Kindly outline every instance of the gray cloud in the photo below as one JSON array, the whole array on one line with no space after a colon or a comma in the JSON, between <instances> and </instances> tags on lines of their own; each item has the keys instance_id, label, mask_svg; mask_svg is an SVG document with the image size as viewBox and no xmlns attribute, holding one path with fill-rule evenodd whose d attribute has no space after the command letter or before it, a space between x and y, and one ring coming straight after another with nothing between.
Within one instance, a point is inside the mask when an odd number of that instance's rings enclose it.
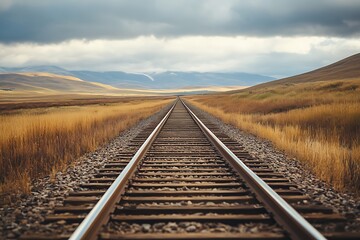
<instances>
[{"instance_id":1,"label":"gray cloud","mask_svg":"<svg viewBox=\"0 0 360 240\"><path fill-rule=\"evenodd\" d=\"M37 42L41 43L66 41L72 39L123 39L146 35L169 38L182 36L197 35L209 36L213 35L224 36L318 36L357 37L360 33L360 1L352 0L312 0L296 1L280 0L272 1L250 0L246 1L198 0L193 1L183 0L141 0L121 1L117 0L101 1L96 0L78 1L69 0L55 1L44 1L38 0L28 1L16 0L12 1L6 0L0 7L0 42L6 43L21 42Z\"/></svg>"}]
</instances>

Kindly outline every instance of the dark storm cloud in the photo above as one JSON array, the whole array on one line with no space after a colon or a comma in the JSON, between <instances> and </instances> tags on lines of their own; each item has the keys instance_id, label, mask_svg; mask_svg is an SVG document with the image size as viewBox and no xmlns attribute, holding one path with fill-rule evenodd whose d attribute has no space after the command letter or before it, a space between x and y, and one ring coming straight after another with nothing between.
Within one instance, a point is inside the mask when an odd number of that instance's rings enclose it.
<instances>
[{"instance_id":1,"label":"dark storm cloud","mask_svg":"<svg viewBox=\"0 0 360 240\"><path fill-rule=\"evenodd\" d=\"M356 36L360 35L360 1L350 0L291 1L285 0L242 1L204 0L160 0L156 1L148 0L137 0L121 1L117 0L101 1L96 0L78 1L69 0L55 1L47 1L35 0L31 1L15 0L16 1L6 0L0 4L0 41L5 43L20 42L58 42L71 39L115 39L130 38L145 35L153 35L159 37L174 37L190 35L210 35L233 36L237 35L254 36L338 36L343 37Z\"/></svg>"}]
</instances>

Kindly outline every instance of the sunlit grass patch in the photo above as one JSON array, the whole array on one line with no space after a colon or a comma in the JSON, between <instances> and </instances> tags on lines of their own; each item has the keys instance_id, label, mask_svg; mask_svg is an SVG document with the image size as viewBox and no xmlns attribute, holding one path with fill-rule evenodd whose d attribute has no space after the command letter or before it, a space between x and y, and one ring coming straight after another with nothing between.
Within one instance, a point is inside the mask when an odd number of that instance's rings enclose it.
<instances>
[{"instance_id":1,"label":"sunlit grass patch","mask_svg":"<svg viewBox=\"0 0 360 240\"><path fill-rule=\"evenodd\" d=\"M144 100L133 100L117 103L80 106L42 108L36 109L18 110L12 114L0 115L0 192L16 191L29 192L31 179L56 171L65 167L75 159L84 153L92 151L134 124L143 119L151 115L172 101L171 99L146 99Z\"/></svg>"},{"instance_id":2,"label":"sunlit grass patch","mask_svg":"<svg viewBox=\"0 0 360 240\"><path fill-rule=\"evenodd\" d=\"M245 90L241 93L190 97L187 98L189 102L230 124L264 138L271 140L274 145L299 159L320 178L330 183L338 189L351 188L360 193L360 87L360 80L345 80L333 82L316 82L297 84L285 86L272 87L272 91L283 94L272 94L264 96L264 89L258 90Z\"/></svg>"}]
</instances>

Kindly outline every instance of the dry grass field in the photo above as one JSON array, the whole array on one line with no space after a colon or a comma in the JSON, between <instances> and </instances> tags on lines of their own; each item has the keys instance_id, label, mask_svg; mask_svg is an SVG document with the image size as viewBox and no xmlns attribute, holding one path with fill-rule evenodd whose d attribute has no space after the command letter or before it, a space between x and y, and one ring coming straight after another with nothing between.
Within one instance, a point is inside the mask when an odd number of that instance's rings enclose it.
<instances>
[{"instance_id":1,"label":"dry grass field","mask_svg":"<svg viewBox=\"0 0 360 240\"><path fill-rule=\"evenodd\" d=\"M114 103L107 102L90 105L52 106L30 109L7 110L0 113L0 193L4 194L11 191L29 192L31 180L36 177L53 173L64 168L80 155L94 150L98 147L139 121L151 115L173 101L175 98L123 98Z\"/></svg>"},{"instance_id":2,"label":"dry grass field","mask_svg":"<svg viewBox=\"0 0 360 240\"><path fill-rule=\"evenodd\" d=\"M307 82L295 84L287 82L283 84L276 84L265 87L256 87L236 92L218 95L210 95L187 97L188 101L194 105L239 128L272 141L276 146L289 154L298 158L322 179L332 184L338 189L351 188L360 193L360 79Z\"/></svg>"},{"instance_id":3,"label":"dry grass field","mask_svg":"<svg viewBox=\"0 0 360 240\"><path fill-rule=\"evenodd\" d=\"M5 96L0 93L0 113L3 114L8 112L12 113L16 110L20 110L38 108L56 107L69 106L79 106L101 104L124 103L140 99L163 99L166 97L148 96L139 96L141 95L133 96L111 96L101 95L79 94L72 94L50 95L46 95L40 96L31 94L27 96L22 95L20 96Z\"/></svg>"}]
</instances>

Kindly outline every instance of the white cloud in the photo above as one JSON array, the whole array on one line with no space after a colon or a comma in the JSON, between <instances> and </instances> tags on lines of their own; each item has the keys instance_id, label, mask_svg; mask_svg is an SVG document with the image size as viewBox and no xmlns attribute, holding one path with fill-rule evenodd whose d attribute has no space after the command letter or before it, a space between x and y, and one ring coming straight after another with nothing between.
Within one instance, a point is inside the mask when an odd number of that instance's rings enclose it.
<instances>
[{"instance_id":1,"label":"white cloud","mask_svg":"<svg viewBox=\"0 0 360 240\"><path fill-rule=\"evenodd\" d=\"M67 41L56 44L36 44L32 43L6 44L0 44L0 66L11 67L41 65L56 65L71 69L106 70L120 70L132 72L147 72L171 70L188 71L240 71L282 76L297 73L307 69L315 68L358 52L360 52L360 39L344 38L312 37L249 37L239 36L235 37L213 36L195 36L172 38L157 38L153 36L145 36L132 39L122 40L75 40ZM289 72L285 64L292 65L303 64Z\"/></svg>"}]
</instances>

